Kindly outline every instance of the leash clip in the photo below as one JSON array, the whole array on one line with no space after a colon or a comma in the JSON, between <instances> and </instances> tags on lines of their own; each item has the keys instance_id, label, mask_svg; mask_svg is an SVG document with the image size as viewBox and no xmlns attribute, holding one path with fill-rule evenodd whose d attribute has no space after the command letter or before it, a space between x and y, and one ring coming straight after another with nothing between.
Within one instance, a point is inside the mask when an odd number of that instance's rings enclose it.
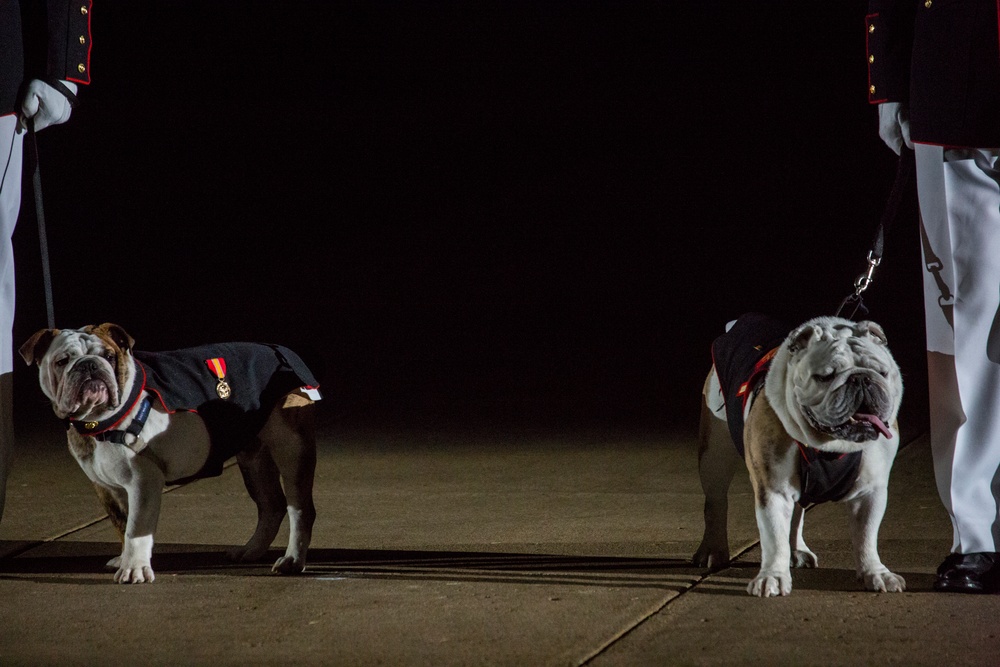
<instances>
[{"instance_id":1,"label":"leash clip","mask_svg":"<svg viewBox=\"0 0 1000 667\"><path fill-rule=\"evenodd\" d=\"M855 297L860 296L872 283L875 270L880 264L882 257L875 257L873 251L869 251L867 258L868 267L865 273L858 276L855 282Z\"/></svg>"},{"instance_id":2,"label":"leash clip","mask_svg":"<svg viewBox=\"0 0 1000 667\"><path fill-rule=\"evenodd\" d=\"M860 317L866 317L869 309L863 304L862 294L871 285L875 271L881 261L881 257L875 256L874 251L870 250L867 256L867 267L866 272L858 276L854 283L855 291L843 299L834 315L841 316L854 320L860 313ZM849 309L849 314L844 312Z\"/></svg>"}]
</instances>

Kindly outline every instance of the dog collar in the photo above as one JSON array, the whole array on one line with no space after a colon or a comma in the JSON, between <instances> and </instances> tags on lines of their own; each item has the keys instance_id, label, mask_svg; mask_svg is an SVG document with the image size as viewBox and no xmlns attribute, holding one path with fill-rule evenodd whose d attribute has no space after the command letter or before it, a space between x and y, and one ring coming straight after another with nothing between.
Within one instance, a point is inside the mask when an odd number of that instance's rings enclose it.
<instances>
[{"instance_id":1,"label":"dog collar","mask_svg":"<svg viewBox=\"0 0 1000 667\"><path fill-rule=\"evenodd\" d=\"M122 404L122 408L111 416L101 421L91 421L70 419L66 420L67 424L81 434L87 436L97 436L113 430L121 423L136 406L145 387L146 383L145 370L139 362L134 360L136 371L132 389L128 397ZM139 427L140 431L149 411L149 407L147 406L139 411L143 418ZM106 436L98 439L116 441L113 437ZM120 431L122 439L127 431Z\"/></svg>"},{"instance_id":2,"label":"dog collar","mask_svg":"<svg viewBox=\"0 0 1000 667\"><path fill-rule=\"evenodd\" d=\"M127 440L127 435L131 435L137 440L145 424L151 408L151 403L148 397L144 397L140 402L139 409L136 415L132 420L127 428L123 430L107 430L94 435L97 440L110 442L128 446L132 444Z\"/></svg>"}]
</instances>

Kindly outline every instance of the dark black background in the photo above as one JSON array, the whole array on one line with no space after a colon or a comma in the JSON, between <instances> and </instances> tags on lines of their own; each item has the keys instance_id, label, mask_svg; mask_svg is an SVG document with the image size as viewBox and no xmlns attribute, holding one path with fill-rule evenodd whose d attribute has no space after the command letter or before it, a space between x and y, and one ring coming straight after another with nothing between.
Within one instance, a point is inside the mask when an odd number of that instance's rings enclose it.
<instances>
[{"instance_id":1,"label":"dark black background","mask_svg":"<svg viewBox=\"0 0 1000 667\"><path fill-rule=\"evenodd\" d=\"M264 340L292 345L322 368L327 413L383 420L439 417L461 422L694 426L711 339L744 310L760 310L794 322L833 312L859 272L892 181L896 157L878 140L875 111L867 103L863 3L464 2L360 3L177 0L163 3L94 3L92 83L70 122L39 134L58 325L117 321L146 349L168 349L217 340ZM868 301L904 368L911 411L922 420L924 370L919 251L910 207L896 228ZM17 342L46 324L31 196L27 189L16 241L18 276ZM41 397L17 371L26 402Z\"/></svg>"}]
</instances>

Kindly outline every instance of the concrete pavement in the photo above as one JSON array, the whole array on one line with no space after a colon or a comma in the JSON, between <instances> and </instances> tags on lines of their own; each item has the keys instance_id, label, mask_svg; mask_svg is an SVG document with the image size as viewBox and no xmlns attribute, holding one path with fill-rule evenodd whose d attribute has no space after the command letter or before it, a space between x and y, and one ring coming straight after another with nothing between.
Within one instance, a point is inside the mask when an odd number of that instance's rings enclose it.
<instances>
[{"instance_id":1,"label":"concrete pavement","mask_svg":"<svg viewBox=\"0 0 1000 667\"><path fill-rule=\"evenodd\" d=\"M699 541L702 523L694 434L593 428L576 432L547 429L442 429L431 425L378 429L344 420L322 424L316 498L319 515L306 575L295 577L272 576L268 566L233 566L223 552L249 537L256 515L235 466L219 477L172 488L165 495L153 561L157 579L153 585L117 586L101 565L118 552L117 541L84 476L66 450L54 418L21 434L0 539L0 664L303 665L637 665L811 664L1000 665L1000 597L932 593L933 572L950 545L950 528L934 490L927 439L919 436L900 453L894 470L880 548L884 563L907 579L908 591L900 595L863 592L854 578L843 507L823 504L807 512L806 540L820 558L820 569L795 571L792 596L758 601L744 591L760 560L749 485L742 473L731 491L731 547L739 556L731 568L712 574L687 564Z\"/></svg>"}]
</instances>

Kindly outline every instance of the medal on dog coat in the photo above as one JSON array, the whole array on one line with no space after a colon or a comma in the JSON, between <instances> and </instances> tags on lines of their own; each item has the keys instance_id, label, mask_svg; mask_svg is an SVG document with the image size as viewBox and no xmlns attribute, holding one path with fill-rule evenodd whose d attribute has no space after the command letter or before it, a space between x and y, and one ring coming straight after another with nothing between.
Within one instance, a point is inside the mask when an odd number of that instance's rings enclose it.
<instances>
[{"instance_id":1,"label":"medal on dog coat","mask_svg":"<svg viewBox=\"0 0 1000 667\"><path fill-rule=\"evenodd\" d=\"M749 313L738 318L730 329L713 342L712 353L726 408L727 420L732 439L740 456L744 458L744 423L747 407L761 390L773 356L791 329L775 319L756 313ZM799 451L798 468L801 484L800 505L840 500L853 487L859 473L862 452L845 453L820 451L797 442Z\"/></svg>"},{"instance_id":2,"label":"medal on dog coat","mask_svg":"<svg viewBox=\"0 0 1000 667\"><path fill-rule=\"evenodd\" d=\"M310 370L297 354L284 346L253 343L221 343L165 352L135 351L136 379L131 394L117 414L100 422L68 421L81 434L127 445L126 432L138 436L150 408L144 405L127 431L117 430L117 426L134 407L144 389L154 396L167 412L195 411L204 421L211 440L210 453L202 469L193 476L169 482L178 483L221 474L224 462L248 446L263 426L278 400L295 389L307 391L313 400L319 400L318 383Z\"/></svg>"}]
</instances>

